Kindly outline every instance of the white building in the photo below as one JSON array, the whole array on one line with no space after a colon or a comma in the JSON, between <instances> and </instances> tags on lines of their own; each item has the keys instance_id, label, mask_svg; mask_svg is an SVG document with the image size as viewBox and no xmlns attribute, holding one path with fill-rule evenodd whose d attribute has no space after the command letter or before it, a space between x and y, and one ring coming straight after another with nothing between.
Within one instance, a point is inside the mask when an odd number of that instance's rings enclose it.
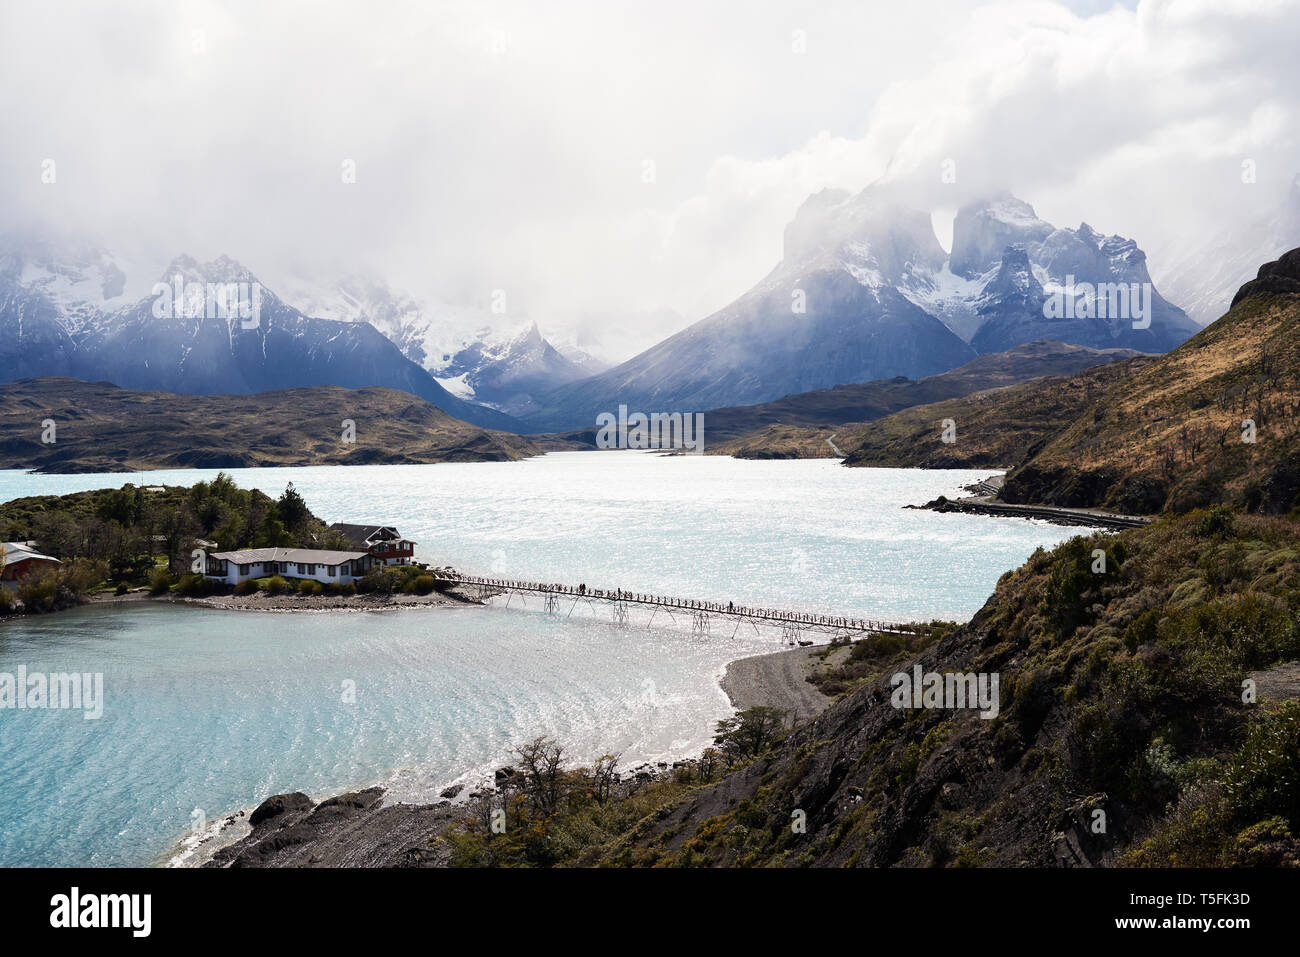
<instances>
[{"instance_id":1,"label":"white building","mask_svg":"<svg viewBox=\"0 0 1300 957\"><path fill-rule=\"evenodd\" d=\"M207 557L205 578L234 585L246 580L278 575L289 578L310 579L324 584L333 583L344 585L361 577L376 563L367 551L337 551L274 547L211 553Z\"/></svg>"}]
</instances>

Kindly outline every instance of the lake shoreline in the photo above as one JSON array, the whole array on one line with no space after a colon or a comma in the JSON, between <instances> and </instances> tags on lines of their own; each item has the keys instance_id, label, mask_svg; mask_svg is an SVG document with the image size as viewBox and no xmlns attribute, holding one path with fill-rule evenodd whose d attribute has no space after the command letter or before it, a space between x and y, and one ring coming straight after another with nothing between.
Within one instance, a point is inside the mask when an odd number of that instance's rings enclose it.
<instances>
[{"instance_id":1,"label":"lake shoreline","mask_svg":"<svg viewBox=\"0 0 1300 957\"><path fill-rule=\"evenodd\" d=\"M378 784L330 796L316 803L303 793L268 795L261 805L233 810L185 836L160 857L154 866L191 867L253 866L447 866L450 859L445 847L429 847L429 840L463 818L467 799L495 790L485 781L476 788L468 784L445 788L438 802L386 804L386 788ZM790 711L796 721L807 721L833 702L805 680L826 648L814 645L732 659L715 679L736 711L762 705ZM699 758L695 754L653 763L632 761L621 770L624 787L630 789ZM420 835L416 842L393 841L393 835ZM262 815L256 827L250 822L260 809Z\"/></svg>"}]
</instances>

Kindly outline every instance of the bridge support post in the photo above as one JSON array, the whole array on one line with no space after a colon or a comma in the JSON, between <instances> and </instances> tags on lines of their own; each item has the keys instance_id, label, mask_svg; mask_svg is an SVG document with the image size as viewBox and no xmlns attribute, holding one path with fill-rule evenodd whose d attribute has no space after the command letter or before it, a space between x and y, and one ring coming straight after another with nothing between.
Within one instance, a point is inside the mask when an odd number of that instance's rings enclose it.
<instances>
[{"instance_id":1,"label":"bridge support post","mask_svg":"<svg viewBox=\"0 0 1300 957\"><path fill-rule=\"evenodd\" d=\"M547 614L557 613L559 609L559 596L553 593L546 593L545 608Z\"/></svg>"},{"instance_id":2,"label":"bridge support post","mask_svg":"<svg viewBox=\"0 0 1300 957\"><path fill-rule=\"evenodd\" d=\"M803 631L796 622L785 622L782 626L782 642L788 645L796 645Z\"/></svg>"},{"instance_id":3,"label":"bridge support post","mask_svg":"<svg viewBox=\"0 0 1300 957\"><path fill-rule=\"evenodd\" d=\"M613 604L613 613L614 623L618 626L623 627L627 626L628 610L626 602L616 600Z\"/></svg>"},{"instance_id":4,"label":"bridge support post","mask_svg":"<svg viewBox=\"0 0 1300 957\"><path fill-rule=\"evenodd\" d=\"M702 610L696 610L692 612L692 636L704 636L709 634L711 625L711 619L709 614Z\"/></svg>"}]
</instances>

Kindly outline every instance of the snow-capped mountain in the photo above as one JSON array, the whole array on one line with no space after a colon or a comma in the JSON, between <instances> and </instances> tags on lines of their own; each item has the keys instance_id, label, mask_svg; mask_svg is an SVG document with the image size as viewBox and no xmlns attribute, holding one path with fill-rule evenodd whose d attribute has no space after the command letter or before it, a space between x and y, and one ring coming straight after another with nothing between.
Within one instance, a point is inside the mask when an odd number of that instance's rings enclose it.
<instances>
[{"instance_id":1,"label":"snow-capped mountain","mask_svg":"<svg viewBox=\"0 0 1300 957\"><path fill-rule=\"evenodd\" d=\"M1058 228L1037 217L1032 206L1005 192L960 209L954 221L952 255L939 280L901 290L921 306L935 308L938 315L982 354L1001 351L1040 338L1097 348L1127 348L1148 352L1167 352L1199 330L1185 313L1159 295L1146 267L1146 256L1133 240L1115 235L1104 236L1084 222L1077 229Z\"/></svg>"},{"instance_id":2,"label":"snow-capped mountain","mask_svg":"<svg viewBox=\"0 0 1300 957\"><path fill-rule=\"evenodd\" d=\"M597 361L581 353L573 359L547 341L534 322L515 320L481 311L424 300L393 290L381 280L372 277L354 276L322 287L308 280L289 280L286 296L306 313L340 321L369 323L396 344L407 358L419 364L453 395L515 415L533 411L537 406L534 395L593 374L589 367Z\"/></svg>"},{"instance_id":3,"label":"snow-capped mountain","mask_svg":"<svg viewBox=\"0 0 1300 957\"><path fill-rule=\"evenodd\" d=\"M899 201L886 186L874 185L857 194L827 189L807 199L785 231L783 260L765 279L730 305L603 374L553 391L529 420L537 428L579 428L621 404L645 411L690 411L763 402L794 393L895 376L921 377L951 369L981 354L1044 338L1097 348L1125 347L1150 352L1165 352L1197 331L1186 315L1148 286L1150 317L1099 316L1100 284L1150 284L1143 253L1131 240L1102 236L1083 223L1078 229L1059 229L1038 218L1031 206L1004 192L963 208L956 216L951 256L939 244L928 213Z\"/></svg>"},{"instance_id":4,"label":"snow-capped mountain","mask_svg":"<svg viewBox=\"0 0 1300 957\"><path fill-rule=\"evenodd\" d=\"M196 394L253 393L308 385L381 386L412 392L456 417L484 427L515 429L520 423L501 412L455 398L370 324L312 318L285 303L237 261L224 257L204 264L184 255L173 261L143 297L127 301L128 279L115 271L111 257L75 255L64 257L11 249L0 261L0 381L56 375L111 382L122 387ZM229 294L228 302L216 305L211 291L218 286Z\"/></svg>"},{"instance_id":5,"label":"snow-capped mountain","mask_svg":"<svg viewBox=\"0 0 1300 957\"><path fill-rule=\"evenodd\" d=\"M1283 253L1300 245L1300 176L1297 176L1271 213L1240 229L1229 228L1219 232L1217 241L1206 245L1198 235L1192 243L1168 250L1163 260L1167 265L1162 274L1162 283L1173 299L1184 307L1192 319L1203 326L1223 316L1241 285L1255 277L1260 264L1276 260Z\"/></svg>"}]
</instances>

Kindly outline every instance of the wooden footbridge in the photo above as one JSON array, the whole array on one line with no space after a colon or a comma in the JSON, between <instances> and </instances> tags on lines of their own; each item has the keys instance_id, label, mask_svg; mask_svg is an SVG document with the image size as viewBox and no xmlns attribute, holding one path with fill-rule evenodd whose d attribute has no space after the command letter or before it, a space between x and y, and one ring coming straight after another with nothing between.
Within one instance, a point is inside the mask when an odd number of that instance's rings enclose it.
<instances>
[{"instance_id":1,"label":"wooden footbridge","mask_svg":"<svg viewBox=\"0 0 1300 957\"><path fill-rule=\"evenodd\" d=\"M517 595L523 600L533 597L541 599L548 614L559 614L567 603L566 619L583 602L594 608L598 603L609 606L615 624L628 625L630 608L637 606L651 609L648 628L661 611L676 623L678 615L689 615L693 635L711 634L713 621L735 623L730 636L734 638L742 625L780 627L783 642L794 645L806 633L829 634L835 636L861 636L883 633L913 634L927 629L926 625L739 605L734 603L682 598L621 590L595 589L586 586L481 577L443 572L439 579L483 600L496 595L507 594L506 606Z\"/></svg>"}]
</instances>

